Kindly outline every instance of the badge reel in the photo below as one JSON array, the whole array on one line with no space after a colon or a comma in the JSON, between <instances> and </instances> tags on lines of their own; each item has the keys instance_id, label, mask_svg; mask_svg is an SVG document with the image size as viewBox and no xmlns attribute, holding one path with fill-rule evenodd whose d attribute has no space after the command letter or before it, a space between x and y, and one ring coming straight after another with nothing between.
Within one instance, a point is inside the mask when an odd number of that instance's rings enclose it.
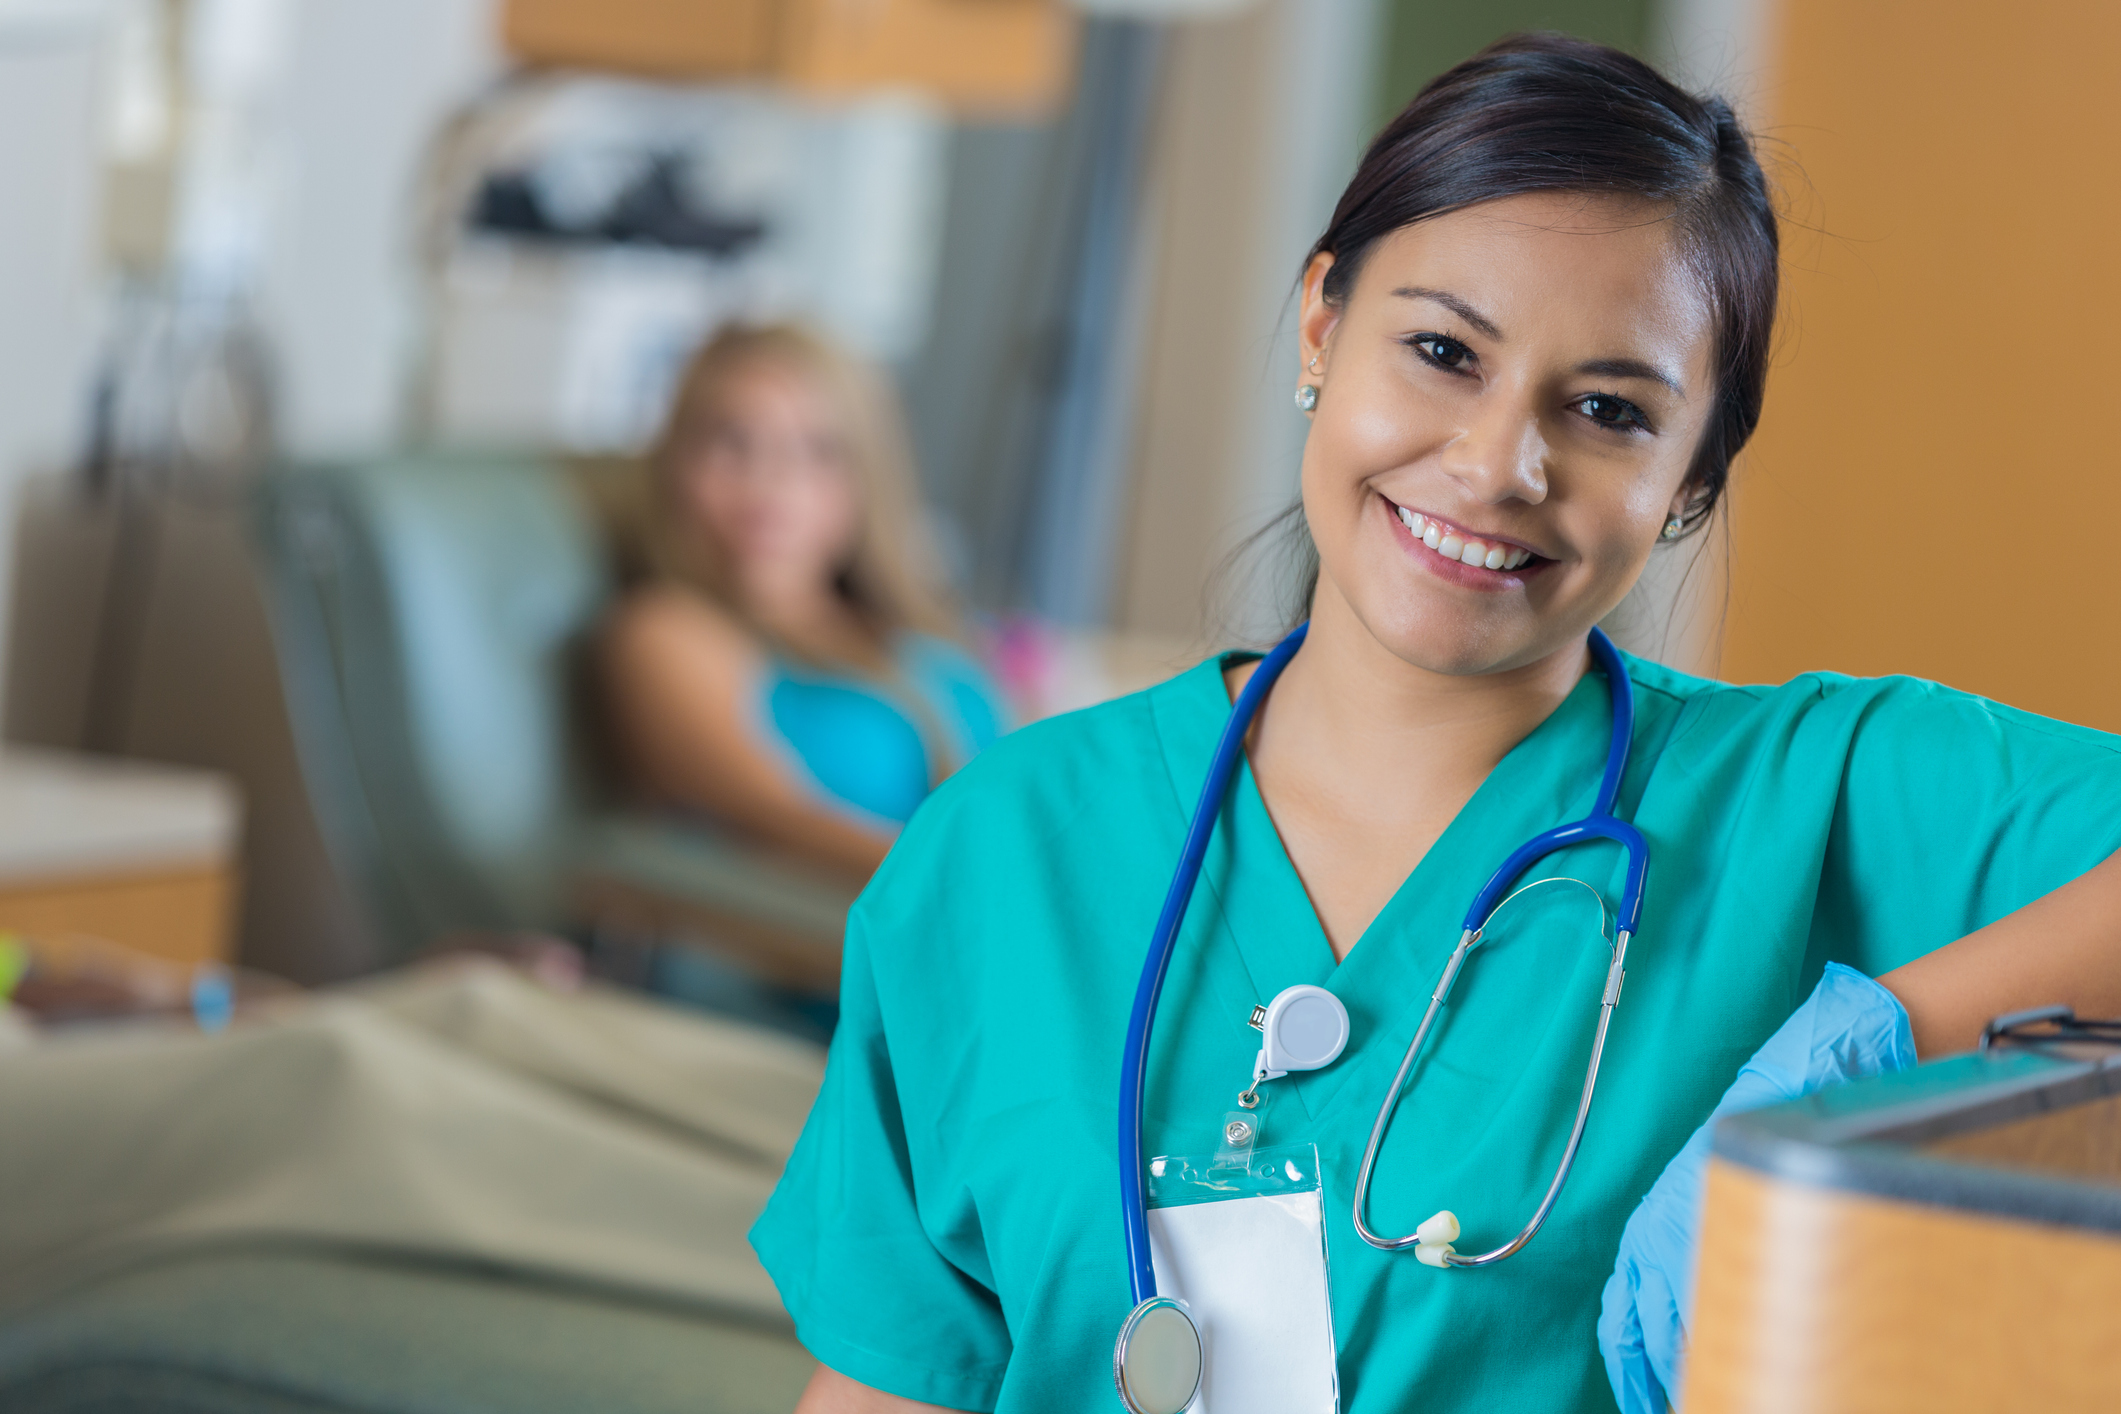
<instances>
[{"instance_id":1,"label":"badge reel","mask_svg":"<svg viewBox=\"0 0 2121 1414\"><path fill-rule=\"evenodd\" d=\"M1350 1019L1340 999L1325 988L1306 984L1288 987L1264 1007L1255 1007L1250 1023L1263 1034L1263 1045L1255 1064L1252 1085L1238 1097L1240 1105L1249 1110L1258 1107L1258 1084L1298 1071L1321 1069L1338 1059L1350 1035Z\"/></svg>"},{"instance_id":2,"label":"badge reel","mask_svg":"<svg viewBox=\"0 0 2121 1414\"><path fill-rule=\"evenodd\" d=\"M1258 1149L1260 1085L1293 1072L1320 1069L1339 1059L1350 1034L1348 1014L1338 998L1322 987L1299 985L1286 989L1249 1018L1263 1037L1250 1084L1237 1098L1242 1109L1225 1113L1218 1149L1212 1158L1157 1157L1149 1162L1148 1188L1157 1284L1162 1293L1139 1304L1123 1325L1114 1349L1114 1375L1121 1401L1130 1414L1178 1414L1195 1407L1207 1414L1300 1414L1339 1407L1323 1237L1322 1192L1315 1145L1305 1144Z\"/></svg>"}]
</instances>

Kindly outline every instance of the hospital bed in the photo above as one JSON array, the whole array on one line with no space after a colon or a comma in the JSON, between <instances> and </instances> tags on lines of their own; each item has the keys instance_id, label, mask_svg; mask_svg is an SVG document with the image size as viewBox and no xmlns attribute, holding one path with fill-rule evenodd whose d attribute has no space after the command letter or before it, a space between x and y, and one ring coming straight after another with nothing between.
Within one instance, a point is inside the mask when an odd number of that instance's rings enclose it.
<instances>
[{"instance_id":1,"label":"hospital bed","mask_svg":"<svg viewBox=\"0 0 2121 1414\"><path fill-rule=\"evenodd\" d=\"M0 1063L0 1408L8 1414L559 1414L783 1414L813 1369L743 1239L807 1108L822 1058L775 1007L832 990L849 890L694 822L644 812L615 795L599 763L580 672L583 642L614 589L596 509L567 468L528 457L409 456L283 471L262 485L253 510L262 581L306 788L336 867L397 960L411 960L451 930L551 930L649 953L639 977L783 1031L655 1006L611 989L555 1000L495 964L466 963L456 992L386 979L345 1000L326 995L284 1026L211 1036L122 1038ZM528 1169L581 1171L555 1198L449 1139L492 1119L497 1107L515 1114ZM306 1044L325 1045L313 1072L360 1093L336 1107L295 1086ZM102 1263L103 1209L135 1214L139 1241ZM88 1190L106 1172L165 1162L110 1203ZM472 1169L449 1180L450 1203L433 1202L435 1155ZM265 1144L204 1184L218 1145ZM39 1202L80 1225L74 1240L51 1239ZM244 1184L277 1163L294 1174L285 1184ZM624 1199L561 1202L609 1183ZM55 1273L32 1282L24 1253ZM188 1144L199 1163L169 1164Z\"/></svg>"},{"instance_id":2,"label":"hospital bed","mask_svg":"<svg viewBox=\"0 0 2121 1414\"><path fill-rule=\"evenodd\" d=\"M17 1414L610 1414L788 1414L813 1365L789 1334L689 1309L481 1271L347 1254L235 1251L140 1269L72 1293L29 1317L0 1325L0 1409Z\"/></svg>"},{"instance_id":3,"label":"hospital bed","mask_svg":"<svg viewBox=\"0 0 2121 1414\"><path fill-rule=\"evenodd\" d=\"M0 1066L0 1412L26 1414L787 1414L813 1369L744 1237L794 1141L823 1068L817 1047L781 1034L645 1001L615 988L556 993L493 961L468 957L297 1001L215 1036L163 1023L17 1045Z\"/></svg>"}]
</instances>

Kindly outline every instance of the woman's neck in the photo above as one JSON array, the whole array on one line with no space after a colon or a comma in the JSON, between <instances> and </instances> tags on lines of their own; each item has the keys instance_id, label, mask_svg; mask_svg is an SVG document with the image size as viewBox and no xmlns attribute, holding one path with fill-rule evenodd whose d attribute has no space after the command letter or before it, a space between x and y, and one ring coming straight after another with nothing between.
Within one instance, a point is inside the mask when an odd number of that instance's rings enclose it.
<instances>
[{"instance_id":1,"label":"woman's neck","mask_svg":"<svg viewBox=\"0 0 2121 1414\"><path fill-rule=\"evenodd\" d=\"M1581 642L1524 667L1498 673L1462 676L1434 672L1407 663L1383 647L1328 584L1318 594L1308 639L1269 696L1252 728L1248 754L1263 797L1336 955L1343 957L1500 760L1553 712L1584 674L1590 658ZM1251 668L1229 674L1233 690Z\"/></svg>"},{"instance_id":2,"label":"woman's neck","mask_svg":"<svg viewBox=\"0 0 2121 1414\"><path fill-rule=\"evenodd\" d=\"M1320 589L1305 646L1282 676L1254 728L1254 752L1264 749L1270 734L1282 737L1275 749L1300 750L1317 765L1332 757L1357 774L1381 774L1398 782L1471 780L1476 784L1565 699L1590 665L1587 647L1580 641L1525 666L1494 673L1462 675L1435 672L1406 662L1380 643L1329 584Z\"/></svg>"},{"instance_id":3,"label":"woman's neck","mask_svg":"<svg viewBox=\"0 0 2121 1414\"><path fill-rule=\"evenodd\" d=\"M738 598L744 613L760 628L802 654L874 670L885 661L880 642L838 592L816 577L751 576L740 581Z\"/></svg>"}]
</instances>

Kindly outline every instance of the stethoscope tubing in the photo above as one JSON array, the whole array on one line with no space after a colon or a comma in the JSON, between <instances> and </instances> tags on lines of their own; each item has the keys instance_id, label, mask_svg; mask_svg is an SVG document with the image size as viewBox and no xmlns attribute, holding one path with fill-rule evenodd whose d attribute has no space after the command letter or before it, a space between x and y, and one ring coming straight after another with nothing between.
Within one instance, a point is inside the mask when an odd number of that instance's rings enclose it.
<instances>
[{"instance_id":1,"label":"stethoscope tubing","mask_svg":"<svg viewBox=\"0 0 2121 1414\"><path fill-rule=\"evenodd\" d=\"M1594 660L1607 679L1612 722L1608 754L1598 793L1590 812L1580 820L1552 828L1524 843L1502 863L1470 904L1462 926L1476 933L1490 916L1511 884L1536 861L1555 851L1600 837L1621 845L1630 859L1616 929L1631 934L1637 930L1648 866L1648 848L1637 828L1613 814L1632 745L1634 708L1631 679L1616 647L1601 629L1592 628L1587 641Z\"/></svg>"},{"instance_id":2,"label":"stethoscope tubing","mask_svg":"<svg viewBox=\"0 0 2121 1414\"><path fill-rule=\"evenodd\" d=\"M1477 1267L1499 1262L1520 1250L1538 1233L1554 1207L1570 1173L1586 1129L1613 1010L1617 1006L1630 933L1617 931L1583 1086L1568 1142L1550 1184L1532 1218L1511 1240L1486 1253L1467 1255L1451 1253L1443 1259L1454 1267ZM1419 1233L1395 1237L1380 1236L1369 1227L1366 1215L1368 1190L1382 1143L1422 1045L1468 952L1479 941L1478 931L1469 931L1453 954L1381 1106L1368 1139L1359 1171L1352 1208L1353 1222L1359 1236L1371 1247L1396 1252L1419 1244Z\"/></svg>"},{"instance_id":3,"label":"stethoscope tubing","mask_svg":"<svg viewBox=\"0 0 2121 1414\"><path fill-rule=\"evenodd\" d=\"M1533 1217L1511 1240L1483 1254L1449 1254L1443 1259L1454 1267L1479 1267L1501 1261L1522 1249L1539 1231L1553 1209L1571 1171L1587 1126L1612 1015L1624 983L1626 951L1639 921L1648 867L1648 844L1634 825L1612 815L1632 744L1634 709L1631 678L1610 639L1594 626L1588 646L1607 679L1613 727L1605 770L1590 815L1546 831L1515 849L1478 893L1467 913L1461 940L1451 955L1374 1122L1359 1170L1353 1202L1353 1222L1361 1239L1380 1250L1395 1251L1418 1245L1418 1233L1386 1238L1371 1230L1367 1220L1368 1191L1382 1144L1415 1063L1460 970L1509 887L1533 864L1560 849L1602 838L1620 844L1628 860L1616 933L1581 1093L1564 1153Z\"/></svg>"},{"instance_id":4,"label":"stethoscope tubing","mask_svg":"<svg viewBox=\"0 0 2121 1414\"><path fill-rule=\"evenodd\" d=\"M1217 816L1243 753L1243 743L1261 701L1306 638L1309 621L1299 625L1267 654L1240 692L1211 761L1180 858L1158 920L1136 992L1123 1051L1118 1144L1130 1287L1136 1304L1157 1295L1143 1190L1142 1130L1147 1056L1155 1014L1177 937L1195 887Z\"/></svg>"}]
</instances>

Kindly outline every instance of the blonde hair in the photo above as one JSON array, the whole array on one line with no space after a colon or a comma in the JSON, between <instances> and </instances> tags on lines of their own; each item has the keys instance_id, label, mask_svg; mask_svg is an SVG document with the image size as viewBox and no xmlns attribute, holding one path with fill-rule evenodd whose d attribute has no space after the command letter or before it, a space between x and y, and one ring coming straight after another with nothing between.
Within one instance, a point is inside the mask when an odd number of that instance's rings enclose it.
<instances>
[{"instance_id":1,"label":"blonde hair","mask_svg":"<svg viewBox=\"0 0 2121 1414\"><path fill-rule=\"evenodd\" d=\"M649 456L657 512L645 529L646 566L652 576L693 588L764 636L739 601L727 552L677 510L676 488L685 442L734 373L764 363L792 369L821 391L834 414L859 505L855 539L835 578L837 590L880 641L910 629L954 638L958 619L940 585L915 567L934 563L919 506L909 442L894 396L877 373L813 331L791 324L726 326L693 356L679 380L669 416Z\"/></svg>"}]
</instances>

